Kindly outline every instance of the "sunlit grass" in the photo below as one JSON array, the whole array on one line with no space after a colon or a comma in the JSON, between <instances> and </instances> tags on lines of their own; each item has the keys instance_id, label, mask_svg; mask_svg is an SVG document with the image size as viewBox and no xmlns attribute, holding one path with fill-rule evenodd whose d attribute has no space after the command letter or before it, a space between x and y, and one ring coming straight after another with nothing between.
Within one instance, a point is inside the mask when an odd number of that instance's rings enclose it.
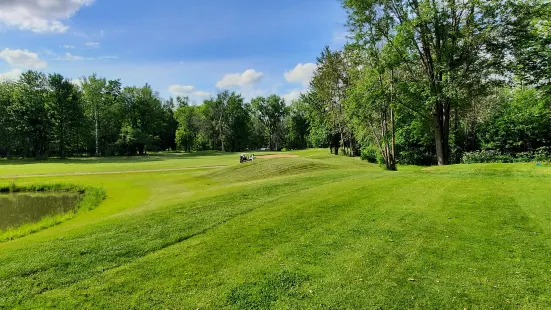
<instances>
[{"instance_id":1,"label":"sunlit grass","mask_svg":"<svg viewBox=\"0 0 551 310\"><path fill-rule=\"evenodd\" d=\"M171 155L155 161L135 159L96 159L92 165L78 160L16 165L0 165L0 175L95 171L140 170L185 167L204 167L195 170L99 175L48 176L17 179L18 185L63 183L104 188L107 198L100 206L63 223L19 239L0 244L0 307L43 308L177 308L181 309L258 308L420 308L527 308L548 308L551 304L550 276L551 228L549 168L517 164L468 165L439 168L402 167L399 172L388 172L359 160L330 155L326 150L295 151L299 158L264 159L240 165L236 154Z\"/></svg>"}]
</instances>

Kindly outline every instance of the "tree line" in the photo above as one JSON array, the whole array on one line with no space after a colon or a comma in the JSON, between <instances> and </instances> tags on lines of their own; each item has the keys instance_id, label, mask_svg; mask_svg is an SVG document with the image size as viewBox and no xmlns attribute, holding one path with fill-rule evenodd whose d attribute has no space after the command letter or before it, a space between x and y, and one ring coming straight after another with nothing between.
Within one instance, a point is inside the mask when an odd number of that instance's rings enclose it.
<instances>
[{"instance_id":1,"label":"tree line","mask_svg":"<svg viewBox=\"0 0 551 310\"><path fill-rule=\"evenodd\" d=\"M450 0L344 0L350 41L340 50L323 49L317 60L317 67L308 89L289 106L279 95L253 98L248 102L237 92L223 91L193 106L187 97L163 99L148 85L141 87L122 87L120 80L109 80L93 75L83 78L78 86L59 74L48 75L34 71L24 72L17 81L0 82L0 154L9 157L33 157L38 158L76 156L135 155L153 151L180 150L187 152L204 150L239 151L267 148L273 150L324 147L335 155L356 156L379 163L389 170L395 170L397 164L444 165L481 157L488 161L487 154L531 159L533 154L545 152L551 157L551 6L545 0L472 1Z\"/></svg>"},{"instance_id":2,"label":"tree line","mask_svg":"<svg viewBox=\"0 0 551 310\"><path fill-rule=\"evenodd\" d=\"M537 0L481 1L439 0L342 0L343 5L347 12L350 41L342 50L324 49L318 59L318 68L308 91L301 99L309 106L312 143L319 145L326 144L336 154L341 150L347 155L353 156L361 152L362 156L380 162L388 169L395 170L397 163L412 164L444 164L458 163L464 155L477 150L489 150L505 154L532 152L551 146L551 11L549 2Z\"/></svg>"},{"instance_id":3,"label":"tree line","mask_svg":"<svg viewBox=\"0 0 551 310\"><path fill-rule=\"evenodd\" d=\"M198 105L190 105L188 97L180 97L164 100L148 85L141 87L123 87L120 80L109 80L93 75L83 78L77 84L59 74L50 74L34 71L29 71L22 74L19 79L0 81L0 155L10 158L17 157L44 159L49 157L129 155L140 155L155 151L180 150L188 152L200 150L242 151L252 149L266 148L273 150L306 148L309 125L299 101L287 107L283 98L276 95L254 98L249 104L239 93L224 91Z\"/></svg>"}]
</instances>

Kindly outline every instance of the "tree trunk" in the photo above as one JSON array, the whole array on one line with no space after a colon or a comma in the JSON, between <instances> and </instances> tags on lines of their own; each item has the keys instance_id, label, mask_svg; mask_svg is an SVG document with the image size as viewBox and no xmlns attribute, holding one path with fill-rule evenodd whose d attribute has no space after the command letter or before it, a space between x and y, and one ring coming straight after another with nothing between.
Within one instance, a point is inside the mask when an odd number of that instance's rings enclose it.
<instances>
[{"instance_id":1,"label":"tree trunk","mask_svg":"<svg viewBox=\"0 0 551 310\"><path fill-rule=\"evenodd\" d=\"M346 149L345 145L344 138L342 131L340 133L340 145L342 145L344 155L346 155Z\"/></svg>"},{"instance_id":2,"label":"tree trunk","mask_svg":"<svg viewBox=\"0 0 551 310\"><path fill-rule=\"evenodd\" d=\"M449 97L443 107L443 143L444 159L445 165L451 164L450 163L450 148L449 144L450 128L450 100Z\"/></svg>"},{"instance_id":3,"label":"tree trunk","mask_svg":"<svg viewBox=\"0 0 551 310\"><path fill-rule=\"evenodd\" d=\"M223 152L225 151L222 131L222 124L221 119L220 117L219 124L219 136L221 144L221 151Z\"/></svg>"},{"instance_id":4,"label":"tree trunk","mask_svg":"<svg viewBox=\"0 0 551 310\"><path fill-rule=\"evenodd\" d=\"M436 103L436 107L434 115L435 127L434 138L435 136L436 153L438 165L448 165L448 149L449 129L449 116L446 121L446 112L444 106L440 102ZM447 111L448 116L450 111ZM446 124L448 127L446 130Z\"/></svg>"},{"instance_id":5,"label":"tree trunk","mask_svg":"<svg viewBox=\"0 0 551 310\"><path fill-rule=\"evenodd\" d=\"M390 110L391 118L391 140L390 161L390 165L389 170L393 171L397 170L396 164L395 143L395 120L394 113L393 109Z\"/></svg>"},{"instance_id":6,"label":"tree trunk","mask_svg":"<svg viewBox=\"0 0 551 310\"><path fill-rule=\"evenodd\" d=\"M350 138L349 144L351 153L351 157L354 157L355 156L354 151L354 139L351 133Z\"/></svg>"},{"instance_id":7,"label":"tree trunk","mask_svg":"<svg viewBox=\"0 0 551 310\"><path fill-rule=\"evenodd\" d=\"M60 138L60 143L59 147L60 157L61 159L65 159L64 145L65 141L64 136L64 128L63 123L61 123Z\"/></svg>"},{"instance_id":8,"label":"tree trunk","mask_svg":"<svg viewBox=\"0 0 551 310\"><path fill-rule=\"evenodd\" d=\"M100 155L99 150L99 124L97 107L96 105L94 113L95 114L94 119L95 117L95 146L96 144L95 156L99 156Z\"/></svg>"}]
</instances>

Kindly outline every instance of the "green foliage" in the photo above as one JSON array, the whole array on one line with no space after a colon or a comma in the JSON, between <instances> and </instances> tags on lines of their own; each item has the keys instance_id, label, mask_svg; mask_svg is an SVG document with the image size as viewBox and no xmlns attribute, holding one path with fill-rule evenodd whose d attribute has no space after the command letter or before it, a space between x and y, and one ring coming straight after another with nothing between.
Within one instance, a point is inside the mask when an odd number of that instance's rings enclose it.
<instances>
[{"instance_id":1,"label":"green foliage","mask_svg":"<svg viewBox=\"0 0 551 310\"><path fill-rule=\"evenodd\" d=\"M10 125L13 126L12 132L15 136L16 144L17 149L27 157L33 157L37 159L45 159L47 156L48 146L50 138L48 134L51 127L51 121L48 116L48 100L47 79L45 74L33 71L28 71L23 73L14 86L12 94L13 98L9 109L12 116L13 123Z\"/></svg>"},{"instance_id":2,"label":"green foliage","mask_svg":"<svg viewBox=\"0 0 551 310\"><path fill-rule=\"evenodd\" d=\"M351 155L351 130L346 118L345 108L344 106L347 96L347 88L351 82L347 72L349 64L343 51L332 51L327 45L317 59L317 68L310 84L310 94L303 98L309 103L314 103L310 115L321 119L315 122L311 122L314 126L313 134L317 134L312 142L319 144L322 137L318 135L324 131L327 135L326 139L332 152L337 156L341 146L347 155ZM345 151L348 146L349 151Z\"/></svg>"},{"instance_id":3,"label":"green foliage","mask_svg":"<svg viewBox=\"0 0 551 310\"><path fill-rule=\"evenodd\" d=\"M450 1L438 2L427 0L414 1L362 0L342 0L348 15L348 24L352 40L349 49L360 51L359 62L352 71L359 71L364 80L369 81L366 77L371 77L372 83L363 84L355 93L368 98L372 103L390 88L383 85L388 70L396 72L396 103L402 108L414 113L417 120L429 124L433 140L432 145L438 164L442 165L457 161L461 153L473 147L468 136L462 137L460 132L476 131L479 107L477 102L484 100L491 88L503 83L510 76L518 75L522 72L524 82L531 85L541 87L548 83L549 63L551 56L549 45L549 24L548 20L549 6L543 1L470 1L464 2ZM381 83L380 92L368 85L376 85L377 80ZM351 114L360 117L370 114L364 113ZM356 103L363 101L356 99Z\"/></svg>"},{"instance_id":4,"label":"green foliage","mask_svg":"<svg viewBox=\"0 0 551 310\"><path fill-rule=\"evenodd\" d=\"M162 128L164 112L160 99L147 83L144 87L128 87L124 88L121 98L123 115L122 120L122 130L117 144L121 146L125 155L145 154L149 150L157 151L153 144L159 140L159 136Z\"/></svg>"},{"instance_id":5,"label":"green foliage","mask_svg":"<svg viewBox=\"0 0 551 310\"><path fill-rule=\"evenodd\" d=\"M233 92L223 99L227 100L225 106L226 108L223 117L224 128L223 133L223 141L226 151L235 152L241 151L246 149L248 145L249 134L250 124L249 126L250 118L249 111L246 107L242 96Z\"/></svg>"},{"instance_id":6,"label":"green foliage","mask_svg":"<svg viewBox=\"0 0 551 310\"><path fill-rule=\"evenodd\" d=\"M551 99L532 88L524 89L518 88L513 90L511 95L495 109L489 119L483 123L479 132L481 143L483 149L494 149L504 153L514 153L532 151L544 146L549 146L551 142Z\"/></svg>"},{"instance_id":7,"label":"green foliage","mask_svg":"<svg viewBox=\"0 0 551 310\"><path fill-rule=\"evenodd\" d=\"M514 153L502 153L496 150L485 150L472 152L468 152L464 153L461 162L466 164L477 163L506 163L529 162L537 161L540 162L551 162L551 151L548 147L544 147L539 149L535 151Z\"/></svg>"},{"instance_id":8,"label":"green foliage","mask_svg":"<svg viewBox=\"0 0 551 310\"><path fill-rule=\"evenodd\" d=\"M198 107L188 105L188 98L177 97L177 101L179 105L175 112L174 117L178 123L178 127L175 135L177 148L189 153L195 148L196 139L199 134L202 120Z\"/></svg>"},{"instance_id":9,"label":"green foliage","mask_svg":"<svg viewBox=\"0 0 551 310\"><path fill-rule=\"evenodd\" d=\"M370 163L377 163L378 151L377 149L371 146L365 146L360 149L360 156L363 161L364 160L368 161Z\"/></svg>"},{"instance_id":10,"label":"green foliage","mask_svg":"<svg viewBox=\"0 0 551 310\"><path fill-rule=\"evenodd\" d=\"M269 150L279 150L283 144L284 140L284 125L283 121L288 112L283 98L276 95L271 95L266 98L262 97L258 97L251 100L251 104L254 115L262 122L267 129L267 133L269 144Z\"/></svg>"},{"instance_id":11,"label":"green foliage","mask_svg":"<svg viewBox=\"0 0 551 310\"><path fill-rule=\"evenodd\" d=\"M288 128L288 137L286 143L288 149L304 149L308 147L308 137L310 133L310 124L308 118L308 109L306 105L301 98L293 102L289 108L289 114L287 118L287 123L286 128Z\"/></svg>"},{"instance_id":12,"label":"green foliage","mask_svg":"<svg viewBox=\"0 0 551 310\"><path fill-rule=\"evenodd\" d=\"M79 137L76 133L81 123L85 121L84 114L84 108L81 99L81 95L76 86L59 74L51 74L48 78L48 84L51 89L49 95L52 97L48 101L49 118L52 124L52 139L60 157L65 158L67 150L74 148L78 148L78 141Z\"/></svg>"}]
</instances>

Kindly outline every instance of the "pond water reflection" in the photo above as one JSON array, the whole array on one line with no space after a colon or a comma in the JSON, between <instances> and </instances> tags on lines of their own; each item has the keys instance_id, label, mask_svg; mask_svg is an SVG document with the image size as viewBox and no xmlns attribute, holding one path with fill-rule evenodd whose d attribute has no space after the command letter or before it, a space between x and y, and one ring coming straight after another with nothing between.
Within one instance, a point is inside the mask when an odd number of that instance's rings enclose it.
<instances>
[{"instance_id":1,"label":"pond water reflection","mask_svg":"<svg viewBox=\"0 0 551 310\"><path fill-rule=\"evenodd\" d=\"M36 222L47 216L57 215L75 210L80 195L76 193L69 193L65 192L61 193L42 192L40 193L18 193L0 194L0 230L17 227L24 224Z\"/></svg>"}]
</instances>

